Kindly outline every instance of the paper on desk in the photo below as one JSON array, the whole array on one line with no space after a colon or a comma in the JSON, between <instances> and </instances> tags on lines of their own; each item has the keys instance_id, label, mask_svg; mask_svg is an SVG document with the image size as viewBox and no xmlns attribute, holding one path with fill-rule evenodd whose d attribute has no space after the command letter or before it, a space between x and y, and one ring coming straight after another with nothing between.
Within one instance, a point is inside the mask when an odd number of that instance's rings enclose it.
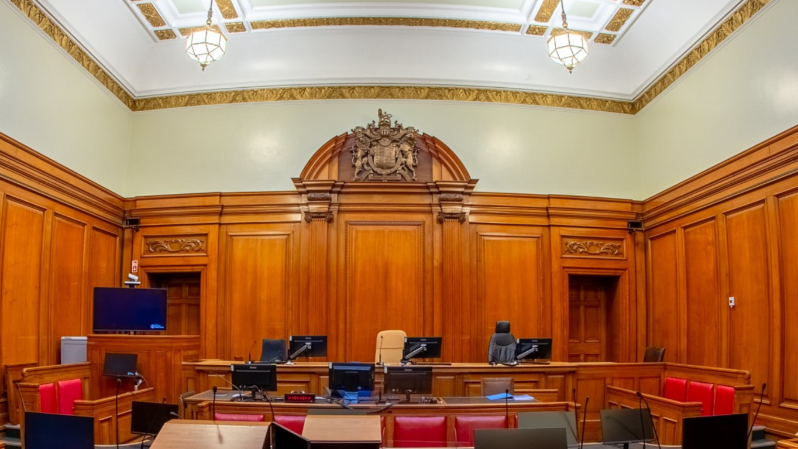
<instances>
[{"instance_id":1,"label":"paper on desk","mask_svg":"<svg viewBox=\"0 0 798 449\"><path fill-rule=\"evenodd\" d=\"M486 396L486 398L492 401L510 399L516 401L530 401L535 399L527 394L521 395L510 395L506 393L493 394L495 395Z\"/></svg>"}]
</instances>

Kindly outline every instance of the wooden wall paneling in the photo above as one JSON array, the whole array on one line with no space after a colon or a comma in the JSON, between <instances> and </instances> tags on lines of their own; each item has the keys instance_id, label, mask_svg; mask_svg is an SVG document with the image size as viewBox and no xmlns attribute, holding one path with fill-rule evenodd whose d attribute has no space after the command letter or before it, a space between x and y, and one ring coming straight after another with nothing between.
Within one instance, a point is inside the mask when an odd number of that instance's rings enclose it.
<instances>
[{"instance_id":1,"label":"wooden wall paneling","mask_svg":"<svg viewBox=\"0 0 798 449\"><path fill-rule=\"evenodd\" d=\"M798 261L798 192L793 190L776 198L779 219L778 236L780 249L781 265L781 319L780 325L783 331L780 337L781 343L781 350L779 356L782 362L780 366L781 380L779 387L781 390L780 405L798 409L798 356L798 328L795 324L795 317L798 317L798 291Z\"/></svg>"},{"instance_id":2,"label":"wooden wall paneling","mask_svg":"<svg viewBox=\"0 0 798 449\"><path fill-rule=\"evenodd\" d=\"M730 319L730 345L729 368L748 370L751 372L752 384L757 385L768 382L771 374L770 333L770 314L771 300L765 205L761 201L726 213L727 238L730 281L730 295L736 298L736 306L729 311Z\"/></svg>"},{"instance_id":3,"label":"wooden wall paneling","mask_svg":"<svg viewBox=\"0 0 798 449\"><path fill-rule=\"evenodd\" d=\"M87 224L59 214L53 214L53 229L50 278L48 284L52 286L49 293L50 314L49 339L48 363L55 364L60 362L60 340L62 336L80 336L86 328L85 313L87 301L84 295L87 275L85 262L87 262L86 251Z\"/></svg>"},{"instance_id":4,"label":"wooden wall paneling","mask_svg":"<svg viewBox=\"0 0 798 449\"><path fill-rule=\"evenodd\" d=\"M457 219L450 218L441 220L441 232L435 235L442 235L442 263L443 267L442 284L442 309L447 312L447 318L443 320L444 353L443 359L454 362L469 361L471 342L471 335L468 326L472 319L470 314L469 299L465 291L464 271L468 267L463 262L464 224ZM459 312L455 320L453 316L455 311Z\"/></svg>"},{"instance_id":5,"label":"wooden wall paneling","mask_svg":"<svg viewBox=\"0 0 798 449\"><path fill-rule=\"evenodd\" d=\"M777 408L783 401L782 379L783 375L782 344L782 336L784 332L782 314L783 306L781 302L785 299L781 296L780 241L780 225L778 217L778 206L776 198L772 195L768 195L765 200L765 206L766 222L765 231L768 261L768 290L770 298L770 309L764 312L769 325L764 327L769 331L769 346L771 366L767 380L773 386L768 395L771 408Z\"/></svg>"},{"instance_id":6,"label":"wooden wall paneling","mask_svg":"<svg viewBox=\"0 0 798 449\"><path fill-rule=\"evenodd\" d=\"M649 296L648 309L648 341L650 345L666 347L666 360L675 361L680 359L680 341L682 333L680 327L680 317L678 285L677 246L677 232L674 230L648 237L648 292Z\"/></svg>"},{"instance_id":7,"label":"wooden wall paneling","mask_svg":"<svg viewBox=\"0 0 798 449\"><path fill-rule=\"evenodd\" d=\"M717 230L715 216L708 219L686 226L683 231L684 271L686 294L685 308L686 336L683 352L683 363L706 366L717 366L720 361L720 316L724 306L719 287L718 265Z\"/></svg>"},{"instance_id":8,"label":"wooden wall paneling","mask_svg":"<svg viewBox=\"0 0 798 449\"><path fill-rule=\"evenodd\" d=\"M85 297L87 301L86 306L85 326L82 331L82 335L88 335L93 329L93 287L116 287L121 285L120 248L122 239L120 235L112 233L102 228L92 226L89 235L89 242L88 271L89 281L86 287Z\"/></svg>"}]
</instances>

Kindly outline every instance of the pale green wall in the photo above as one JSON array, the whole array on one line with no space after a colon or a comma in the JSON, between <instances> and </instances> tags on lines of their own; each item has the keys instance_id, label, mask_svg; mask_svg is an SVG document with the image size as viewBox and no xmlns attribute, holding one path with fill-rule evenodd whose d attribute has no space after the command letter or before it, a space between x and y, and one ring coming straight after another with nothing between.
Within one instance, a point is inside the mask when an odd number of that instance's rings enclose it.
<instances>
[{"instance_id":1,"label":"pale green wall","mask_svg":"<svg viewBox=\"0 0 798 449\"><path fill-rule=\"evenodd\" d=\"M783 0L774 3L770 9L746 25L746 29L732 37L723 47L704 60L698 68L678 81L677 85L662 95L635 117L635 124L642 182L640 198L647 198L775 135L798 124L798 40L795 36L795 20L798 16L798 0Z\"/></svg>"},{"instance_id":2,"label":"pale green wall","mask_svg":"<svg viewBox=\"0 0 798 449\"><path fill-rule=\"evenodd\" d=\"M0 131L96 182L118 193L124 193L132 115L124 105L112 96L49 39L45 37L26 19L21 16L16 8L0 1L0 42L5 42L0 47Z\"/></svg>"},{"instance_id":3,"label":"pale green wall","mask_svg":"<svg viewBox=\"0 0 798 449\"><path fill-rule=\"evenodd\" d=\"M156 111L134 115L132 149L126 193L130 195L208 191L250 191L293 190L290 177L297 177L311 156L329 139L375 120L379 107L393 115L394 120L440 138L460 157L473 178L480 179L477 189L484 192L551 193L615 197L635 197L639 185L631 117L613 114L476 103L390 100L337 100L254 104Z\"/></svg>"}]
</instances>

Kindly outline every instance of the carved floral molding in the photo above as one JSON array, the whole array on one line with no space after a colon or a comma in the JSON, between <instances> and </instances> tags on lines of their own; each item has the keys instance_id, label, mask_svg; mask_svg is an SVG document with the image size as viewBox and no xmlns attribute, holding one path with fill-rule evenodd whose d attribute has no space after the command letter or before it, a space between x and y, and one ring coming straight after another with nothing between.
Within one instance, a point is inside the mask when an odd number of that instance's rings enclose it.
<instances>
[{"instance_id":1,"label":"carved floral molding","mask_svg":"<svg viewBox=\"0 0 798 449\"><path fill-rule=\"evenodd\" d=\"M623 242L610 242L587 240L563 240L563 254L568 255L608 256L617 257L623 257Z\"/></svg>"},{"instance_id":2,"label":"carved floral molding","mask_svg":"<svg viewBox=\"0 0 798 449\"><path fill-rule=\"evenodd\" d=\"M161 237L145 238L144 247L144 254L195 254L200 253L204 254L206 251L206 237L163 238Z\"/></svg>"}]
</instances>

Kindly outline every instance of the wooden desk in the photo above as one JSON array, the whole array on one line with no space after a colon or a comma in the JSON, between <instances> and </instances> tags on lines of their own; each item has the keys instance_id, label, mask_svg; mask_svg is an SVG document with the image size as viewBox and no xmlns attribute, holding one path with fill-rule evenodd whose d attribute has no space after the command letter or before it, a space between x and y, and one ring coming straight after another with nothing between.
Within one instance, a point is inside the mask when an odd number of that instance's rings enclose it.
<instances>
[{"instance_id":1,"label":"wooden desk","mask_svg":"<svg viewBox=\"0 0 798 449\"><path fill-rule=\"evenodd\" d=\"M336 416L310 415L306 417L302 435L313 442L348 442L371 443L380 443L382 437L380 416Z\"/></svg>"},{"instance_id":2,"label":"wooden desk","mask_svg":"<svg viewBox=\"0 0 798 449\"><path fill-rule=\"evenodd\" d=\"M270 446L267 440L270 423L239 423L227 422L223 424L210 421L199 421L173 420L166 423L152 444L151 449L213 449L220 448L243 449L265 449Z\"/></svg>"}]
</instances>

